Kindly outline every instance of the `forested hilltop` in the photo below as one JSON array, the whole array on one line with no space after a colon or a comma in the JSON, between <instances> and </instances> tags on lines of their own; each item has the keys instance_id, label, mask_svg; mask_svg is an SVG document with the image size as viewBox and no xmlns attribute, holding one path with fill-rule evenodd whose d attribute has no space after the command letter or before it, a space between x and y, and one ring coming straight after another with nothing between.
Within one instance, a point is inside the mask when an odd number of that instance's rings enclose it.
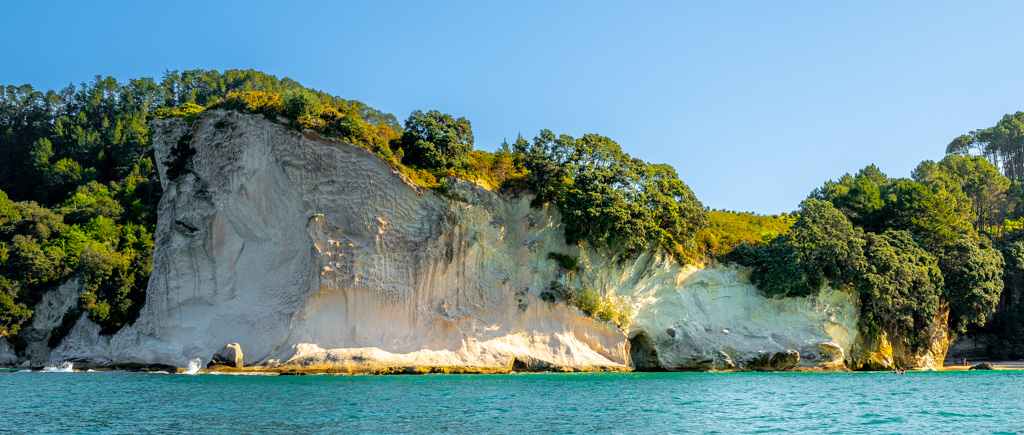
<instances>
[{"instance_id":1,"label":"forested hilltop","mask_svg":"<svg viewBox=\"0 0 1024 435\"><path fill-rule=\"evenodd\" d=\"M947 314L953 334L968 332L993 335L990 351L997 358L1024 358L1024 311L1019 304L1024 274L1024 197L1020 156L1024 156L1024 112L1005 116L996 126L953 139L942 161L923 161L908 178L890 178L871 165L853 175L847 174L814 190L796 212L798 216L790 231L761 246L743 245L725 257L753 268L752 280L766 295L779 297L815 294L825 285L858 291L862 304L861 333L876 336L886 331L890 337L900 337L913 348L925 344L932 321Z\"/></svg>"},{"instance_id":2,"label":"forested hilltop","mask_svg":"<svg viewBox=\"0 0 1024 435\"><path fill-rule=\"evenodd\" d=\"M656 247L685 265L710 261L737 262L753 268L752 280L769 298L815 294L826 285L859 292L863 308L862 332L873 336L886 332L915 346L924 339L929 322L948 311L951 327L960 332L984 325L1004 294L1003 310L986 327L1000 337L992 350L1004 356L1024 357L1024 314L1017 303L1024 271L1024 188L1018 180L1021 149L1014 141L1024 136L1023 114L1009 115L994 128L976 131L953 141L944 160L922 162L909 178L890 178L872 166L815 189L792 215L768 216L705 209L671 166L634 159L609 138L595 134L574 137L543 130L533 138L501 143L495 152L475 150L470 120L435 111L414 111L400 124L396 117L363 104L304 87L294 81L250 70L166 72L161 79L143 78L121 83L106 76L58 91L38 91L27 85L5 87L0 102L0 336L22 345L19 332L44 292L76 276L85 288L78 305L50 337L55 345L81 313L86 313L109 334L134 321L141 309L152 264L156 205L161 196L148 122L156 118L179 117L190 123L205 110L232 110L259 115L295 130L309 129L371 150L409 180L455 202L462 199L448 191L449 179L469 180L506 195L535 194L534 206L551 205L561 212L567 242L604 250L623 260ZM580 306L587 314L613 320L617 314L595 302L593 289L552 288L546 296ZM181 149L168 164L167 178L177 178L188 171L189 149ZM586 273L571 255L552 253L551 258L566 269Z\"/></svg>"}]
</instances>

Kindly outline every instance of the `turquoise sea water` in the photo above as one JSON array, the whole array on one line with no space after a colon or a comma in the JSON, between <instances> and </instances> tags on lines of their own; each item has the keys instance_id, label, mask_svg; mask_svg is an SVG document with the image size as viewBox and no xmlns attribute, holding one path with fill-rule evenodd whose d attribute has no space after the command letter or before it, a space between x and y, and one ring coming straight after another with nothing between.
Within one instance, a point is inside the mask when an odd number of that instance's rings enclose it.
<instances>
[{"instance_id":1,"label":"turquoise sea water","mask_svg":"<svg viewBox=\"0 0 1024 435\"><path fill-rule=\"evenodd\" d=\"M399 376L286 376L178 375L106 372L92 373L0 373L0 432L63 433L266 433L357 433L380 432L413 433L453 432L458 433L764 433L967 433L1024 432L1024 372L994 372L804 374L607 373L577 374L447 375Z\"/></svg>"}]
</instances>

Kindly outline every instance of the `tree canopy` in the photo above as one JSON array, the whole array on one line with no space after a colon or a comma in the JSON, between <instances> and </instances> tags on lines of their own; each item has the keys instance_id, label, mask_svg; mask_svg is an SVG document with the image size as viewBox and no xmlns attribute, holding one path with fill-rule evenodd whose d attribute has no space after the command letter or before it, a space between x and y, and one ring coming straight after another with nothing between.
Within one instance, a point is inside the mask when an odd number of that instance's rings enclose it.
<instances>
[{"instance_id":1,"label":"tree canopy","mask_svg":"<svg viewBox=\"0 0 1024 435\"><path fill-rule=\"evenodd\" d=\"M948 309L950 326L961 333L972 325L984 325L997 306L1003 287L1004 258L989 240L1005 225L998 219L1010 216L1010 181L998 173L992 164L980 157L949 155L940 162L924 161L914 170L912 178L891 179L871 165L853 175L847 174L814 190L797 211L798 218L787 234L780 235L763 247L741 247L730 257L754 268L751 279L768 296L802 296L817 292L824 286L854 289L861 295L863 323L878 331L888 331L913 343L926 337L925 330L939 316L941 310Z\"/></svg>"},{"instance_id":2,"label":"tree canopy","mask_svg":"<svg viewBox=\"0 0 1024 435\"><path fill-rule=\"evenodd\" d=\"M469 163L469 154L473 147L473 137L470 121L461 117L456 119L451 115L434 110L425 113L416 109L405 122L405 131L401 139L401 144L407 163L425 168L444 169L464 166Z\"/></svg>"},{"instance_id":3,"label":"tree canopy","mask_svg":"<svg viewBox=\"0 0 1024 435\"><path fill-rule=\"evenodd\" d=\"M703 206L670 166L646 163L623 152L617 143L606 137L592 134L577 138L567 135L556 135L548 130L542 130L532 143L519 139L515 145L515 155L527 172L526 183L536 195L535 203L553 202L562 214L567 242L574 243L585 241L599 247L613 248L628 257L648 247L663 246L683 263L694 259L698 251L695 239L697 231L707 226L707 217Z\"/></svg>"}]
</instances>

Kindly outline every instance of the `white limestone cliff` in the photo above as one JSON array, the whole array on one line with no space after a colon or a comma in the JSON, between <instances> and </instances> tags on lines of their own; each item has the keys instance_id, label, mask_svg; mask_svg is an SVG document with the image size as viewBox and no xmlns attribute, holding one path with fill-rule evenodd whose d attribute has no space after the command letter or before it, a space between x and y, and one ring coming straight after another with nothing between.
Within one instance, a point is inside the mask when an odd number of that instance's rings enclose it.
<instances>
[{"instance_id":1,"label":"white limestone cliff","mask_svg":"<svg viewBox=\"0 0 1024 435\"><path fill-rule=\"evenodd\" d=\"M859 308L854 295L830 289L815 297L772 300L760 296L741 270L721 267L697 270L651 251L627 262L608 259L598 252L565 245L558 213L550 208L530 208L530 198L507 198L468 182L451 182L452 199L412 185L369 150L307 132L296 132L256 116L224 111L207 111L190 124L176 118L153 122L154 144L164 193L159 206L154 265L145 305L137 321L111 337L99 336L97 326L83 318L49 357L51 361L73 360L100 364L165 364L183 367L196 358L205 363L228 343L239 343L247 366L332 368L346 371L385 372L409 367L477 371L520 369L604 370L629 368L638 356L663 369L723 369L767 363L769 358L795 349L802 365L838 366L848 359L855 340ZM626 332L611 323L585 317L574 307L542 301L539 296L554 279L630 299L636 310L635 320ZM580 257L586 272L566 278L548 253L568 251ZM780 357L789 368L796 361Z\"/></svg>"}]
</instances>

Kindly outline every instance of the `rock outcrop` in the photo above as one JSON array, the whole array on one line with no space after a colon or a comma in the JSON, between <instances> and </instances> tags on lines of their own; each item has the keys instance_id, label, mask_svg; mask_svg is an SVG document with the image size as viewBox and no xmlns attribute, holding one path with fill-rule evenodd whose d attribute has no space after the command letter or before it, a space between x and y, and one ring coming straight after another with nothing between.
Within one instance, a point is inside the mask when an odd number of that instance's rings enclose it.
<instances>
[{"instance_id":1,"label":"rock outcrop","mask_svg":"<svg viewBox=\"0 0 1024 435\"><path fill-rule=\"evenodd\" d=\"M800 353L792 349L784 352L766 353L752 359L747 363L747 367L756 371L784 371L796 367L800 360Z\"/></svg>"},{"instance_id":2,"label":"rock outcrop","mask_svg":"<svg viewBox=\"0 0 1024 435\"><path fill-rule=\"evenodd\" d=\"M21 331L21 336L29 343L24 353L31 362L38 364L45 362L50 358L51 348L51 336L55 329L63 324L67 315L73 315L72 311L77 308L78 298L82 290L80 278L75 277L66 281L55 289L44 294L41 300L33 309L33 315L30 324ZM76 318L69 318L73 322Z\"/></svg>"},{"instance_id":3,"label":"rock outcrop","mask_svg":"<svg viewBox=\"0 0 1024 435\"><path fill-rule=\"evenodd\" d=\"M21 361L20 359L14 351L9 345L6 339L0 338L0 367L13 367L18 365Z\"/></svg>"},{"instance_id":4,"label":"rock outcrop","mask_svg":"<svg viewBox=\"0 0 1024 435\"><path fill-rule=\"evenodd\" d=\"M153 121L154 145L164 192L159 207L153 268L145 305L137 321L111 337L102 337L88 319L80 320L48 359L109 364L167 364L183 367L196 359L209 362L229 342L244 348L247 367L381 373L434 371L585 370L728 370L761 367L784 369L795 365L829 367L852 361L859 311L856 294L828 289L814 297L767 299L759 294L741 268L683 266L659 252L646 252L625 263L594 250L566 245L558 212L548 207L532 208L530 197L506 197L469 182L449 180L449 196L416 187L368 150L309 132L296 132L253 115L207 110L190 124L178 118ZM635 318L627 330L583 315L577 308L539 299L555 280L632 302ZM576 254L586 272L568 277L547 255L552 252Z\"/></svg>"},{"instance_id":5,"label":"rock outcrop","mask_svg":"<svg viewBox=\"0 0 1024 435\"><path fill-rule=\"evenodd\" d=\"M240 345L237 343L230 343L214 354L209 365L223 365L231 367L239 368L244 366L243 354Z\"/></svg>"},{"instance_id":6,"label":"rock outcrop","mask_svg":"<svg viewBox=\"0 0 1024 435\"><path fill-rule=\"evenodd\" d=\"M942 310L925 330L928 339L916 345L910 344L906 339L897 337L893 340L894 335L882 331L877 336L859 335L853 347L853 356L849 364L854 370L889 370L896 367L915 370L935 370L943 366L943 362L946 357L949 345L948 318L948 310Z\"/></svg>"},{"instance_id":7,"label":"rock outcrop","mask_svg":"<svg viewBox=\"0 0 1024 435\"><path fill-rule=\"evenodd\" d=\"M995 370L995 368L992 364L987 362L983 362L970 367L969 370Z\"/></svg>"}]
</instances>

